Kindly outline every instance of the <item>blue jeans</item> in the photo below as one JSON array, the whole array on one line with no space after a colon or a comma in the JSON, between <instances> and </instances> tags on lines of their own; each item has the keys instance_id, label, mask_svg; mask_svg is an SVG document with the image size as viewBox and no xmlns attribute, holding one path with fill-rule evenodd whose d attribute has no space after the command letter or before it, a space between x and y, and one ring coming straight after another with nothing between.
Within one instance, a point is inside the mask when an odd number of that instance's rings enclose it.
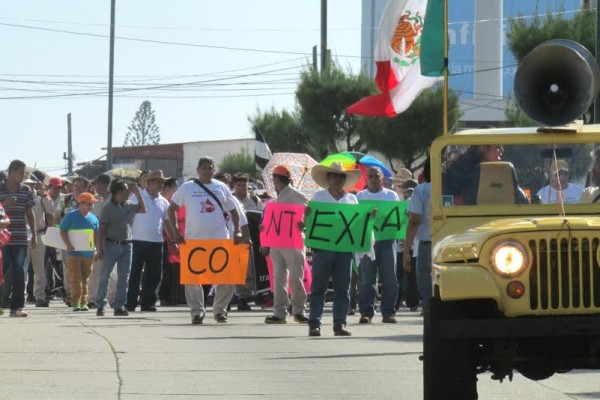
<instances>
[{"instance_id":1,"label":"blue jeans","mask_svg":"<svg viewBox=\"0 0 600 400\"><path fill-rule=\"evenodd\" d=\"M27 245L8 245L4 247L2 261L3 273L5 276L10 275L12 278L12 292L10 308L12 310L16 310L24 307L25 276L26 272ZM4 293L5 299L11 290L10 285L4 284L3 290L8 292Z\"/></svg>"},{"instance_id":2,"label":"blue jeans","mask_svg":"<svg viewBox=\"0 0 600 400\"><path fill-rule=\"evenodd\" d=\"M351 278L351 273L352 253L345 253L319 250L313 254L312 261L312 280L310 306L309 319L308 324L311 326L320 326L325 302L325 295L328 288L329 278L332 277L334 294L333 307L333 321L335 326L345 325L350 301L349 290Z\"/></svg>"},{"instance_id":3,"label":"blue jeans","mask_svg":"<svg viewBox=\"0 0 600 400\"><path fill-rule=\"evenodd\" d=\"M129 277L132 259L132 244L117 244L104 240L104 256L102 269L96 301L97 308L104 308L107 302L106 299L108 288L109 279L115 264L117 264L117 287L114 306L114 309L120 309L124 307L126 303Z\"/></svg>"},{"instance_id":4,"label":"blue jeans","mask_svg":"<svg viewBox=\"0 0 600 400\"><path fill-rule=\"evenodd\" d=\"M358 277L359 287L358 297L360 314L372 317L375 313L375 305L377 273L378 271L381 284L381 314L384 316L391 316L395 315L395 304L398 293L398 282L396 276L396 252L394 240L384 240L376 242L374 246L375 256L375 260L371 260L367 255L360 260Z\"/></svg>"},{"instance_id":5,"label":"blue jeans","mask_svg":"<svg viewBox=\"0 0 600 400\"><path fill-rule=\"evenodd\" d=\"M420 241L419 243L417 261L417 269L416 267L418 289L421 295L423 310L427 306L432 296L432 279L431 275L432 265L432 255L431 242Z\"/></svg>"}]
</instances>

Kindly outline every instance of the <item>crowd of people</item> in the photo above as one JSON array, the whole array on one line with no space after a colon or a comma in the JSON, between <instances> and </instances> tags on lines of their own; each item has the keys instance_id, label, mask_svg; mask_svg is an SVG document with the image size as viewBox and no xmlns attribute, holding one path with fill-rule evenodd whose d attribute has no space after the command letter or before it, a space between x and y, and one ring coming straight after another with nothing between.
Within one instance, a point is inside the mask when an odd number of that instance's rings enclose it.
<instances>
[{"instance_id":1,"label":"crowd of people","mask_svg":"<svg viewBox=\"0 0 600 400\"><path fill-rule=\"evenodd\" d=\"M11 317L27 317L25 302L48 308L50 300L59 295L74 312L84 312L94 308L97 316L105 316L109 305L114 316L125 317L134 311L157 312L157 305L188 304L192 325L204 324L208 303L212 305L212 317L218 323L227 323L229 309L236 298L238 311L250 311L256 294L254 257L250 254L245 285L180 285L179 246L187 240L202 239L232 239L235 244L252 244L247 215L261 214L268 202L307 206L309 201L340 204L357 204L362 200L399 201L414 198L410 205L406 240L375 240L368 252L358 253L313 249L308 258L307 250L258 246L260 255L271 257L273 286L272 301L261 302L263 307L272 307L273 313L264 319L265 324L285 324L289 313L296 323L307 324L309 336L320 336L324 306L332 291L333 305L333 331L335 336L351 336L347 326L347 316L359 312L359 324L372 323L379 307L382 323L397 323L395 315L403 305L415 313L421 300L426 303L428 295L426 281L431 267L427 199L429 191L428 170L423 183L418 184L409 170L402 169L394 181L393 190L385 187L382 171L376 167L368 168L365 189L356 193L347 191L362 176L359 170L346 171L341 164L318 165L312 169L313 179L322 189L310 199L295 188L289 166L275 166L272 177L277 197L258 196L249 189L250 177L243 173L229 174L216 171L212 157L201 157L197 166L197 177L179 185L177 178L164 176L162 170L144 171L135 183L102 174L91 182L80 176L70 181L56 177L48 178L40 170L26 175L26 164L19 160L12 161L0 186L0 245L2 253L0 310L9 308ZM51 227L57 227L65 245L63 251L46 245L39 238ZM87 232L91 245L83 251L72 242L70 231ZM305 290L304 274L307 257L311 262L312 282L310 293ZM301 230L305 227L301 221L297 228Z\"/></svg>"}]
</instances>

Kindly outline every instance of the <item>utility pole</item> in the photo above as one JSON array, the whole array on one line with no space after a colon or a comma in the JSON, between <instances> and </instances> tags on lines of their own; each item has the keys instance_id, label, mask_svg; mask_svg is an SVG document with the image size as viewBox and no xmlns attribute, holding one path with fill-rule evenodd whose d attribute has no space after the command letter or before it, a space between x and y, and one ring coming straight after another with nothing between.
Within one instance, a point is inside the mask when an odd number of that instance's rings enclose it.
<instances>
[{"instance_id":1,"label":"utility pole","mask_svg":"<svg viewBox=\"0 0 600 400\"><path fill-rule=\"evenodd\" d=\"M110 42L109 59L109 79L108 102L108 122L107 145L107 152L106 169L108 170L112 168L112 139L113 117L113 91L114 69L114 50L115 28L115 0L111 0Z\"/></svg>"},{"instance_id":2,"label":"utility pole","mask_svg":"<svg viewBox=\"0 0 600 400\"><path fill-rule=\"evenodd\" d=\"M327 67L327 0L321 0L321 72L325 71Z\"/></svg>"},{"instance_id":3,"label":"utility pole","mask_svg":"<svg viewBox=\"0 0 600 400\"><path fill-rule=\"evenodd\" d=\"M313 67L314 71L318 71L317 51L317 50L317 45L316 45L312 47Z\"/></svg>"},{"instance_id":4,"label":"utility pole","mask_svg":"<svg viewBox=\"0 0 600 400\"><path fill-rule=\"evenodd\" d=\"M73 163L72 142L72 138L71 117L71 113L68 113L67 117L68 129L68 142L67 159L68 173L71 174L73 173Z\"/></svg>"}]
</instances>

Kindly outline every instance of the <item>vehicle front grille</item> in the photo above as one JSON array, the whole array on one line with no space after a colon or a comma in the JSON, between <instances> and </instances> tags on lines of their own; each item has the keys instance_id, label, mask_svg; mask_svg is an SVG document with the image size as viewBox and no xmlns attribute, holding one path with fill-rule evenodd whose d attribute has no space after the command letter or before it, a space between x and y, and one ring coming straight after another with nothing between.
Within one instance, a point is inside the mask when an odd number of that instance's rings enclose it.
<instances>
[{"instance_id":1,"label":"vehicle front grille","mask_svg":"<svg viewBox=\"0 0 600 400\"><path fill-rule=\"evenodd\" d=\"M549 239L529 240L529 245L533 258L529 274L530 282L530 306L532 310L546 310L550 312L558 310L596 310L600 311L600 265L598 261L598 249L600 245L600 239L595 237L585 237L573 238Z\"/></svg>"}]
</instances>

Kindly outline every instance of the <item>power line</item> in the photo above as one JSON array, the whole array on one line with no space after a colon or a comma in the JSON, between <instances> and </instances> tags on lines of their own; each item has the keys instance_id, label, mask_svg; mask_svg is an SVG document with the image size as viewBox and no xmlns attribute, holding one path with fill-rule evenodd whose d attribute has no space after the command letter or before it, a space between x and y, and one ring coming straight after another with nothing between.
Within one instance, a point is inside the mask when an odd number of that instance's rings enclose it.
<instances>
[{"instance_id":1,"label":"power line","mask_svg":"<svg viewBox=\"0 0 600 400\"><path fill-rule=\"evenodd\" d=\"M290 67L273 70L240 75L234 78L218 78L201 81L182 83L176 83L161 85L137 88L123 88L115 91L118 93L147 90L169 88L173 88L192 85L193 84L199 84L227 80L237 79L241 77L247 77L261 75L270 72L286 70L296 67ZM33 96L0 97L0 100L11 100L34 99L69 97L78 97L92 95L101 95L107 93L104 91L97 92L89 92L64 94Z\"/></svg>"},{"instance_id":2,"label":"power line","mask_svg":"<svg viewBox=\"0 0 600 400\"><path fill-rule=\"evenodd\" d=\"M272 50L223 46L188 43L156 40L119 36L115 36L115 39L126 41L128 41L178 46L224 50L228 50L252 52L276 54L282 54L301 55L309 57L312 57L312 53L278 50ZM5 23L0 23L0 26L12 27L36 30L67 34L101 38L109 38L109 36L105 35L57 29L46 28L33 26ZM336 57L347 58L366 58L360 56L340 55L336 55ZM374 57L368 57L371 59Z\"/></svg>"},{"instance_id":3,"label":"power line","mask_svg":"<svg viewBox=\"0 0 600 400\"><path fill-rule=\"evenodd\" d=\"M321 29L317 27L313 28L294 29L286 28L254 28L232 27L209 28L203 27L182 26L178 27L170 26L155 26L133 25L116 25L116 28L123 29L138 29L161 30L182 30L227 32L295 32L318 31ZM5 17L0 17L0 19L14 21L35 22L55 24L60 24L82 26L93 26L103 28L107 28L107 24L95 23L86 23L70 21L35 19L29 19ZM348 28L329 28L329 30L338 30L342 31L353 30L371 30L371 28L352 27Z\"/></svg>"},{"instance_id":4,"label":"power line","mask_svg":"<svg viewBox=\"0 0 600 400\"><path fill-rule=\"evenodd\" d=\"M299 29L281 28L261 28L221 27L216 28L208 27L182 26L177 27L175 26L131 25L116 25L117 28L124 29L173 30L181 30L227 32L293 32L320 31L319 27ZM530 19L548 15L564 15L578 13L588 10L576 9L525 15L519 15L515 17L508 17L500 18L450 22L449 25L469 23L505 22L511 19ZM106 24L97 23L57 20L35 19L29 19L9 17L0 17L0 20L34 22L50 24L59 24L79 26L89 26L103 28L108 28ZM354 31L359 30L363 31L378 30L379 26L371 27L350 27L342 28L328 27L328 31ZM589 12L595 12L596 8L591 6Z\"/></svg>"}]
</instances>

